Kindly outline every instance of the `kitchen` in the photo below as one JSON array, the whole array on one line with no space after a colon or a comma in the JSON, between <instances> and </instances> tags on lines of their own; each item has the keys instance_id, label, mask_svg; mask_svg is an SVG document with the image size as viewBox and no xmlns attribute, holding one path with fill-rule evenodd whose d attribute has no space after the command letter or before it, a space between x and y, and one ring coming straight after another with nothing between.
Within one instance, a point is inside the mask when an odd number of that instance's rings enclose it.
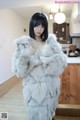
<instances>
[{"instance_id":1,"label":"kitchen","mask_svg":"<svg viewBox=\"0 0 80 120\"><path fill-rule=\"evenodd\" d=\"M68 65L66 69L64 71L61 76L61 92L60 96L59 101L60 104L64 104L68 105L68 103L70 108L70 105L77 105L76 107L78 106L79 108L80 102L80 92L79 94L80 88L80 32L79 28L80 18L80 4L76 5L73 5L73 8L71 16L71 20L68 26L68 32L67 29L67 24L65 23L62 25L58 25L58 28L56 24L56 28L53 28L53 29L58 38L58 40L62 45L63 52L65 53L67 57L67 61ZM67 38L67 33L69 34L69 38Z\"/></svg>"},{"instance_id":2,"label":"kitchen","mask_svg":"<svg viewBox=\"0 0 80 120\"><path fill-rule=\"evenodd\" d=\"M73 20L70 24L70 31L67 32L67 28L65 28L65 26L61 26L60 25L59 30L58 32L58 29L54 29L56 34L57 31L57 35L59 38L58 39L60 43L63 42L67 41L66 42L66 45L64 42L62 45L63 51L66 55L67 56L67 60L68 66L63 73L61 79L61 88L60 103L67 104L78 104L79 106L80 102L80 94L77 92L80 91L80 86L79 88L80 80L80 75L79 77L80 73L80 30L78 30L79 21L80 17L79 19L80 15L80 4L73 6L72 14L71 19L73 19ZM64 38L63 34L62 33L64 32L69 33L70 35L69 39L66 37L65 40L66 41L61 41L65 39L59 39L63 37ZM60 32L60 36L59 37L58 35ZM61 27L61 30L63 31L60 31L60 27ZM75 25L77 25L76 29L75 26ZM67 36L68 35L64 35L66 36ZM64 31L63 30L64 27ZM62 37L61 35L62 34Z\"/></svg>"}]
</instances>

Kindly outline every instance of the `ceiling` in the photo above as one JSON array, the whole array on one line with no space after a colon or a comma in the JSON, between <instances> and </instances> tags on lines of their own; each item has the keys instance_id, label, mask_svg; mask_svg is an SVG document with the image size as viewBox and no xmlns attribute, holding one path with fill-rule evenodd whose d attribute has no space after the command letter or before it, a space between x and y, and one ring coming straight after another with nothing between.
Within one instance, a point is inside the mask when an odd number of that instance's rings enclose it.
<instances>
[{"instance_id":1,"label":"ceiling","mask_svg":"<svg viewBox=\"0 0 80 120\"><path fill-rule=\"evenodd\" d=\"M53 16L58 10L58 8L56 12L55 9L56 8L58 7L52 5L54 4L56 0L6 0L7 1L3 0L2 1L0 0L0 8L3 9L7 8L5 9L9 8L16 12L20 15L26 18L30 18L32 15L33 14L36 12L43 12L47 14L48 16L50 12L53 12ZM60 6L60 11L65 13L67 17L70 17L72 10L72 8L73 4L59 4ZM58 1L60 0L57 0Z\"/></svg>"},{"instance_id":2,"label":"ceiling","mask_svg":"<svg viewBox=\"0 0 80 120\"><path fill-rule=\"evenodd\" d=\"M54 3L56 1L54 0L0 0L0 8L9 8L20 7L33 6L41 5L45 5L45 3L48 4Z\"/></svg>"}]
</instances>

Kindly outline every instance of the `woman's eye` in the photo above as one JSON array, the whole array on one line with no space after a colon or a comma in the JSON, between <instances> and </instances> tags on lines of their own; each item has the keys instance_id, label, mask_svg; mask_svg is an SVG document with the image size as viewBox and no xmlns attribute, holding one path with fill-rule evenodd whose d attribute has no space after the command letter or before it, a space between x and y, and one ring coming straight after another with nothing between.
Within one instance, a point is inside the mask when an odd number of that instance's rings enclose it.
<instances>
[{"instance_id":1,"label":"woman's eye","mask_svg":"<svg viewBox=\"0 0 80 120\"><path fill-rule=\"evenodd\" d=\"M45 28L43 24L42 26L44 28Z\"/></svg>"}]
</instances>

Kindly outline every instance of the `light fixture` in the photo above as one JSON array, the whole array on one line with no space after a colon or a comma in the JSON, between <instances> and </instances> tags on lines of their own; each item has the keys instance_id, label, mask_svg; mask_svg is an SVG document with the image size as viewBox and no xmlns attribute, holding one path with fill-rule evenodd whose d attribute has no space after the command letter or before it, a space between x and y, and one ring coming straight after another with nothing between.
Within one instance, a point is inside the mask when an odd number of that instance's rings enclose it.
<instances>
[{"instance_id":1,"label":"light fixture","mask_svg":"<svg viewBox=\"0 0 80 120\"><path fill-rule=\"evenodd\" d=\"M50 8L49 19L52 20L53 19L53 15L51 11L51 5Z\"/></svg>"},{"instance_id":2,"label":"light fixture","mask_svg":"<svg viewBox=\"0 0 80 120\"><path fill-rule=\"evenodd\" d=\"M49 15L50 20L54 19L53 18L53 14L51 12Z\"/></svg>"},{"instance_id":3,"label":"light fixture","mask_svg":"<svg viewBox=\"0 0 80 120\"><path fill-rule=\"evenodd\" d=\"M65 14L61 12L60 11L60 6L59 8L59 12L55 14L54 19L56 23L61 24L65 22L66 18Z\"/></svg>"}]
</instances>

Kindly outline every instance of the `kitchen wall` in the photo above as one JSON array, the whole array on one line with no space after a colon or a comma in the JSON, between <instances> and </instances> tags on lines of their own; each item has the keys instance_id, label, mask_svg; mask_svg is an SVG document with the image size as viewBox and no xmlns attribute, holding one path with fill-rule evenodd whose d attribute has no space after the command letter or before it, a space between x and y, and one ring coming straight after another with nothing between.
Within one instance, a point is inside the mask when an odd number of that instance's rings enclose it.
<instances>
[{"instance_id":1,"label":"kitchen wall","mask_svg":"<svg viewBox=\"0 0 80 120\"><path fill-rule=\"evenodd\" d=\"M70 25L70 34L76 33L80 33L80 19L79 21L80 17L80 5L76 4L74 4L73 7L71 16ZM80 38L74 38L72 39L73 43L72 44L78 45L76 46L80 48Z\"/></svg>"},{"instance_id":2,"label":"kitchen wall","mask_svg":"<svg viewBox=\"0 0 80 120\"><path fill-rule=\"evenodd\" d=\"M69 23L70 21L70 34L76 33L80 33L80 21L78 19L77 21L77 16L80 15L80 6L77 5L79 4L74 4L73 7L71 17ZM72 43L73 45L77 45L78 48L80 48L80 38L72 38ZM71 45L72 44L64 44L61 46L66 47L67 47ZM79 18L79 17L78 16L78 18Z\"/></svg>"},{"instance_id":3,"label":"kitchen wall","mask_svg":"<svg viewBox=\"0 0 80 120\"><path fill-rule=\"evenodd\" d=\"M74 4L73 7L71 16L70 25L70 34L75 33L80 33L80 20L77 19L80 19L80 5L76 4Z\"/></svg>"},{"instance_id":4,"label":"kitchen wall","mask_svg":"<svg viewBox=\"0 0 80 120\"><path fill-rule=\"evenodd\" d=\"M16 13L9 9L0 9L0 84L7 80L11 77L13 76L13 74L11 70L11 67L12 57L15 47L13 44L14 39L15 39L25 34L24 29L27 25L26 24L26 20L18 15Z\"/></svg>"}]
</instances>

